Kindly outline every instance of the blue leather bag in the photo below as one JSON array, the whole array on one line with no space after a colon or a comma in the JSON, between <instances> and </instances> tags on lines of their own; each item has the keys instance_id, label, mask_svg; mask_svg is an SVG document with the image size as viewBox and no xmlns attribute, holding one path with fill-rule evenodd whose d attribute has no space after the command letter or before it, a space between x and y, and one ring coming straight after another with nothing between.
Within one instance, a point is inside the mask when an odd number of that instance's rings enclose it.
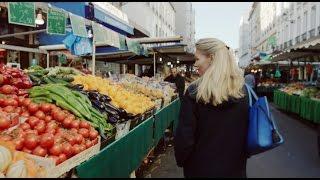
<instances>
[{"instance_id":1,"label":"blue leather bag","mask_svg":"<svg viewBox=\"0 0 320 180\"><path fill-rule=\"evenodd\" d=\"M284 140L277 130L271 114L269 109L268 102L266 97L258 97L249 85L245 84L247 89L249 98L249 121L248 125L247 148L247 154L249 157L266 151L274 148L284 143Z\"/></svg>"}]
</instances>

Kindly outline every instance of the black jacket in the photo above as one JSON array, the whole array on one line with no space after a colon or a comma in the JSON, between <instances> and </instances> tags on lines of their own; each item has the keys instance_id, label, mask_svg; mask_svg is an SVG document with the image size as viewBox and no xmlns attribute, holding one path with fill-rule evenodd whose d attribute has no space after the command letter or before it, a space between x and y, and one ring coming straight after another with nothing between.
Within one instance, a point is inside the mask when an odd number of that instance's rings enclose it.
<instances>
[{"instance_id":1,"label":"black jacket","mask_svg":"<svg viewBox=\"0 0 320 180\"><path fill-rule=\"evenodd\" d=\"M177 74L177 75L175 78L172 74L163 80L171 83L175 83L175 84L177 88L178 94L179 92L179 97L182 97L184 93L185 87L185 81L183 77L181 75Z\"/></svg>"},{"instance_id":2,"label":"black jacket","mask_svg":"<svg viewBox=\"0 0 320 180\"><path fill-rule=\"evenodd\" d=\"M184 168L184 175L187 177L246 177L246 163L247 159L246 152L246 144L248 120L249 116L248 111L248 101L247 96L240 99L232 99L215 107L209 104L197 103L195 99L195 93L191 94L190 92L195 92L195 85L190 85L183 97L181 106L178 126L175 135L175 154L177 165ZM244 87L244 93L247 93Z\"/></svg>"}]
</instances>

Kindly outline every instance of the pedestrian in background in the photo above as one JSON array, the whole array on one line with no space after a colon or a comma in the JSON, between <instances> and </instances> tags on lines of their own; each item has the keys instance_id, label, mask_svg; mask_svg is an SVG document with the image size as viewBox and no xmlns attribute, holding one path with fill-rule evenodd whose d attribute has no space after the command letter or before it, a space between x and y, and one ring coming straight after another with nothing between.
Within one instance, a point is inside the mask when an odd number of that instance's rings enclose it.
<instances>
[{"instance_id":1,"label":"pedestrian in background","mask_svg":"<svg viewBox=\"0 0 320 180\"><path fill-rule=\"evenodd\" d=\"M183 168L185 177L246 177L246 164L247 160L246 149L246 144L248 120L249 116L248 111L248 101L244 84L243 72L237 65L233 55L224 42L214 38L201 39L196 43L195 66L198 70L200 77L190 85L182 99L178 125L174 139L175 143L175 154L177 165Z\"/></svg>"},{"instance_id":2,"label":"pedestrian in background","mask_svg":"<svg viewBox=\"0 0 320 180\"><path fill-rule=\"evenodd\" d=\"M181 76L179 72L178 74L177 68L172 68L171 70L171 74L163 80L171 83L175 83L176 87L177 87L177 91L179 95L179 96L181 99L183 95L185 90L185 81L184 77Z\"/></svg>"},{"instance_id":3,"label":"pedestrian in background","mask_svg":"<svg viewBox=\"0 0 320 180\"><path fill-rule=\"evenodd\" d=\"M255 77L253 73L254 72L249 72L245 77L245 83L249 85L251 88L255 89L256 85L256 82Z\"/></svg>"}]
</instances>

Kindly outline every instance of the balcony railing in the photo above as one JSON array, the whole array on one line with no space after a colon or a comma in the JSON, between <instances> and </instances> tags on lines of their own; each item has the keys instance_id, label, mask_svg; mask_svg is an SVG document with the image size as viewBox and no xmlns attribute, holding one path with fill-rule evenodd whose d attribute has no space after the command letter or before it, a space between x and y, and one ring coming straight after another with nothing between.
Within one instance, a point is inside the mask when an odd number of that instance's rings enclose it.
<instances>
[{"instance_id":1,"label":"balcony railing","mask_svg":"<svg viewBox=\"0 0 320 180\"><path fill-rule=\"evenodd\" d=\"M307 33L303 33L305 34L302 34L302 41L303 41L307 40Z\"/></svg>"},{"instance_id":2,"label":"balcony railing","mask_svg":"<svg viewBox=\"0 0 320 180\"><path fill-rule=\"evenodd\" d=\"M313 29L309 31L310 38L311 38L315 36L315 29Z\"/></svg>"},{"instance_id":3,"label":"balcony railing","mask_svg":"<svg viewBox=\"0 0 320 180\"><path fill-rule=\"evenodd\" d=\"M300 43L300 36L298 36L295 38L296 42L296 43Z\"/></svg>"}]
</instances>

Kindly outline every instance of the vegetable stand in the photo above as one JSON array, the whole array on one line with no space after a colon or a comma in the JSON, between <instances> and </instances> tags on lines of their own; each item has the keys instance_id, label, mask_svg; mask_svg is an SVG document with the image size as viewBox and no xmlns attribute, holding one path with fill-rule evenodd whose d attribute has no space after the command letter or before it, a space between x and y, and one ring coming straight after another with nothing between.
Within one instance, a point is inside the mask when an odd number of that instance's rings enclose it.
<instances>
[{"instance_id":1,"label":"vegetable stand","mask_svg":"<svg viewBox=\"0 0 320 180\"><path fill-rule=\"evenodd\" d=\"M296 96L298 95L291 95L281 91L277 90L274 93L274 102L278 108L279 108L283 110L297 114L304 119L314 123L320 124L320 101L304 97Z\"/></svg>"},{"instance_id":2,"label":"vegetable stand","mask_svg":"<svg viewBox=\"0 0 320 180\"><path fill-rule=\"evenodd\" d=\"M109 178L118 177L129 177L130 173L139 167L140 164L145 156L152 147L155 146L164 134L165 129L169 127L172 122L173 122L175 128L178 121L178 117L180 105L180 99L176 99L171 103L167 106L161 109L157 112L151 117L144 121L136 127L129 132L128 134L112 143L105 148L98 154L87 161L78 166L76 169L79 177L83 178L92 177L98 178L101 177Z\"/></svg>"}]
</instances>

